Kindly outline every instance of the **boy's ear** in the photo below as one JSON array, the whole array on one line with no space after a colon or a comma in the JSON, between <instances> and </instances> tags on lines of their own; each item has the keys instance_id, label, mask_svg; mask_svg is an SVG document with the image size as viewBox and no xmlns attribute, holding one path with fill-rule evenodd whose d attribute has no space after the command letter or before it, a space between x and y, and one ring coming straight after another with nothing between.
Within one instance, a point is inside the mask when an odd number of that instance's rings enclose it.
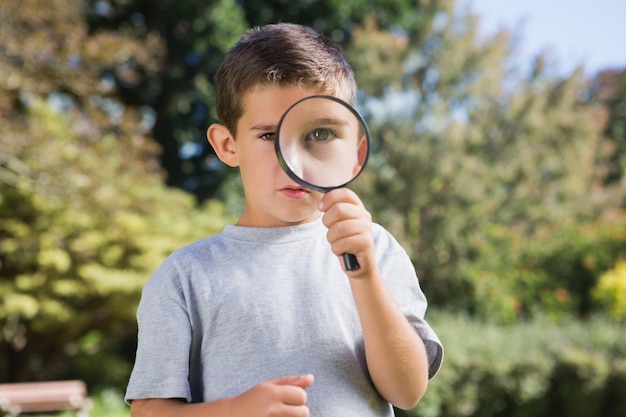
<instances>
[{"instance_id":1,"label":"boy's ear","mask_svg":"<svg viewBox=\"0 0 626 417\"><path fill-rule=\"evenodd\" d=\"M224 125L218 124L211 124L207 131L207 137L209 142L215 151L220 160L229 166L236 167L239 165L235 147L235 140L231 133Z\"/></svg>"}]
</instances>

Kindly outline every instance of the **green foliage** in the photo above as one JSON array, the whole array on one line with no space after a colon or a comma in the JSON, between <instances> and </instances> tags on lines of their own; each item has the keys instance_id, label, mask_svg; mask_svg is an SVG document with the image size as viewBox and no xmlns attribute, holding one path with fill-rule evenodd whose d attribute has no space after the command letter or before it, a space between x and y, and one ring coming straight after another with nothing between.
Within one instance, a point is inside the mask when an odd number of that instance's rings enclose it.
<instances>
[{"instance_id":1,"label":"green foliage","mask_svg":"<svg viewBox=\"0 0 626 417\"><path fill-rule=\"evenodd\" d=\"M590 293L600 273L609 268L625 248L623 236L609 233L616 225L601 213L608 213L607 200L597 162L602 141L602 117L597 105L581 99L588 87L580 71L563 78L551 75L549 61L540 55L528 75L507 63L515 51L505 30L488 39L478 39L477 18L469 13L454 13L454 2L440 4L421 36L399 38L373 26L356 31L347 53L353 60L358 80L368 94L361 102L372 132L374 152L368 170L355 186L376 218L407 246L425 291L433 303L504 320L548 310L555 314L587 314L592 306Z\"/></svg>"},{"instance_id":2,"label":"green foliage","mask_svg":"<svg viewBox=\"0 0 626 417\"><path fill-rule=\"evenodd\" d=\"M489 417L502 416L567 417L620 416L626 408L625 360L626 346L623 341L623 326L598 318L583 322L567 321L556 323L543 319L506 325L480 323L460 316L434 315L429 320L437 329L447 350L443 368L430 383L426 395L414 409L408 412L397 412L398 416L441 417Z\"/></svg>"},{"instance_id":3,"label":"green foliage","mask_svg":"<svg viewBox=\"0 0 626 417\"><path fill-rule=\"evenodd\" d=\"M592 294L602 272L610 268L614 261L625 250L623 236L626 224L598 222L581 226L566 220L539 228L533 235L525 234L517 228L492 226L485 229L481 242L475 245L476 252L474 260L467 270L467 278L471 285L475 302L471 307L472 311L485 318L513 320L520 315L547 315L554 318L562 318L570 315L585 316L594 310Z\"/></svg>"},{"instance_id":4,"label":"green foliage","mask_svg":"<svg viewBox=\"0 0 626 417\"><path fill-rule=\"evenodd\" d=\"M94 381L119 382L127 378L129 364L115 365L120 359L108 351L134 332L135 311L141 289L149 276L167 254L183 244L217 232L225 221L220 207L214 204L198 212L191 196L164 187L159 176L143 172L137 160L124 164L129 149L120 145L115 138L106 136L96 141L84 141L72 128L67 119L39 101L33 101L26 116L27 126L33 127L30 143L2 142L9 155L28 167L28 174L15 174L15 183L0 182L3 197L0 203L1 222L0 293L0 347L6 360L0 365L1 379L42 379L81 369L93 357L90 370L104 372L91 376ZM90 380L88 373L83 371L83 378Z\"/></svg>"},{"instance_id":5,"label":"green foliage","mask_svg":"<svg viewBox=\"0 0 626 417\"><path fill-rule=\"evenodd\" d=\"M3 125L0 152L0 381L47 379L68 376L79 377L96 384L125 384L134 350L135 312L142 285L165 256L183 244L217 232L226 221L221 204L212 203L198 210L192 195L165 188L157 157L159 149L147 135L149 124L143 109L124 105L114 97L115 90L100 78L102 71L111 71L130 82L144 68L154 67L159 43L148 38L143 46L121 34L106 33L88 34L79 8L72 2L30 0L22 3L2 2L1 26L8 39L0 56L0 114Z\"/></svg>"},{"instance_id":6,"label":"green foliage","mask_svg":"<svg viewBox=\"0 0 626 417\"><path fill-rule=\"evenodd\" d=\"M626 320L626 260L618 260L613 269L607 271L601 275L597 284L592 293L593 298L599 303L605 306L610 315L617 320Z\"/></svg>"},{"instance_id":7,"label":"green foliage","mask_svg":"<svg viewBox=\"0 0 626 417\"><path fill-rule=\"evenodd\" d=\"M156 3L139 1L88 0L86 14L91 32L97 32L103 29L126 33L141 42L150 37L159 39L167 50L166 56L162 58L159 69L145 68L143 77L136 77L131 81L119 77L118 73L112 73L112 81L122 92L120 98L124 104L142 103L152 108L157 116L154 137L166 152L161 155L162 166L167 171L167 184L190 191L201 201L223 194L222 186L229 183L233 171L220 164L205 137L206 127L215 120L213 78L217 68L227 50L247 28L282 21L311 25L344 46L351 43L351 29L373 17L380 27L417 36L423 31L440 4L449 4L451 0L361 0L355 1L333 0L295 1L276 0L270 1L217 1L161 0Z\"/></svg>"},{"instance_id":8,"label":"green foliage","mask_svg":"<svg viewBox=\"0 0 626 417\"><path fill-rule=\"evenodd\" d=\"M94 402L92 411L90 413L90 417L130 417L130 410L129 406L125 404L123 398L124 398L123 393L109 388L95 393L92 397Z\"/></svg>"},{"instance_id":9,"label":"green foliage","mask_svg":"<svg viewBox=\"0 0 626 417\"><path fill-rule=\"evenodd\" d=\"M429 20L421 18L429 15L431 10L437 10L442 3L449 3L449 0L354 0L350 1L340 0L323 0L286 2L286 0L252 1L248 0L241 3L245 12L246 19L252 27L282 21L287 21L309 25L326 34L339 44L346 44L350 42L350 31L352 26L359 26L372 17L380 26L390 30L401 30L413 33L418 33L424 29L423 22Z\"/></svg>"},{"instance_id":10,"label":"green foliage","mask_svg":"<svg viewBox=\"0 0 626 417\"><path fill-rule=\"evenodd\" d=\"M203 201L213 196L219 185L230 172L218 161L206 139L206 127L215 120L213 77L225 53L248 27L243 16L243 9L233 0L192 1L164 0L157 3L136 1L107 1L89 0L86 16L91 31L97 33L104 29L127 34L140 44L151 38L156 38L167 52L160 59L158 67L144 67L142 76L129 81L112 72L107 79L120 90L119 99L125 105L143 104L154 116L153 138L165 150L160 156L160 163L167 174L165 181L169 185L195 193L198 200Z\"/></svg>"},{"instance_id":11,"label":"green foliage","mask_svg":"<svg viewBox=\"0 0 626 417\"><path fill-rule=\"evenodd\" d=\"M624 174L626 171L626 71L607 70L600 73L596 78L596 89L595 94L597 99L605 104L608 110L608 118L605 129L605 134L607 138L603 164L606 170L604 178L607 185L623 190L624 186L623 182Z\"/></svg>"}]
</instances>

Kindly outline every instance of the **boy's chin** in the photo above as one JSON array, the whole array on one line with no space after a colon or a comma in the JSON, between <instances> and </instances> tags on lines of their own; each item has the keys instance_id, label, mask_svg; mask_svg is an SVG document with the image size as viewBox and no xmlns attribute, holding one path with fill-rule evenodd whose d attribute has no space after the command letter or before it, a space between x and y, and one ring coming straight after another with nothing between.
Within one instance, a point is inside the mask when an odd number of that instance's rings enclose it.
<instances>
[{"instance_id":1,"label":"boy's chin","mask_svg":"<svg viewBox=\"0 0 626 417\"><path fill-rule=\"evenodd\" d=\"M301 213L297 215L288 215L284 216L281 220L287 225L295 225L309 223L318 220L322 214L317 210L311 213Z\"/></svg>"}]
</instances>

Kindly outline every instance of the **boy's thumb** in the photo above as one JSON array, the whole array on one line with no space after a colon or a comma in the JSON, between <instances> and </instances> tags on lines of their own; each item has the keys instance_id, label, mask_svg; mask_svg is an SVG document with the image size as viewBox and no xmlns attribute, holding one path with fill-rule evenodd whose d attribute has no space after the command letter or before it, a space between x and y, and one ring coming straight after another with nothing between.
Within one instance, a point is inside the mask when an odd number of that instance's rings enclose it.
<instances>
[{"instance_id":1,"label":"boy's thumb","mask_svg":"<svg viewBox=\"0 0 626 417\"><path fill-rule=\"evenodd\" d=\"M279 378L275 379L273 382L278 385L289 385L296 386L300 387L304 389L308 388L314 382L314 377L311 373L306 375L286 376Z\"/></svg>"}]
</instances>

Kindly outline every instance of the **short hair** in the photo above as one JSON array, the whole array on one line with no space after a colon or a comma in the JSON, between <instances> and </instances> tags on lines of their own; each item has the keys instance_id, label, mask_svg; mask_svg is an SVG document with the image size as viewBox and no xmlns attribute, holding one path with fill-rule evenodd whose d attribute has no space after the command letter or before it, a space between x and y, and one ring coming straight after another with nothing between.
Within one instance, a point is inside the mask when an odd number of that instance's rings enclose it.
<instances>
[{"instance_id":1,"label":"short hair","mask_svg":"<svg viewBox=\"0 0 626 417\"><path fill-rule=\"evenodd\" d=\"M218 69L215 77L216 95L216 109L219 122L228 128L232 135L236 135L237 122L243 113L243 99L246 93L259 86L299 86L317 89L322 94L332 95L354 104L356 92L356 84L353 72L339 47L328 38L309 27L290 23L278 23L255 28L248 30L230 50Z\"/></svg>"}]
</instances>

